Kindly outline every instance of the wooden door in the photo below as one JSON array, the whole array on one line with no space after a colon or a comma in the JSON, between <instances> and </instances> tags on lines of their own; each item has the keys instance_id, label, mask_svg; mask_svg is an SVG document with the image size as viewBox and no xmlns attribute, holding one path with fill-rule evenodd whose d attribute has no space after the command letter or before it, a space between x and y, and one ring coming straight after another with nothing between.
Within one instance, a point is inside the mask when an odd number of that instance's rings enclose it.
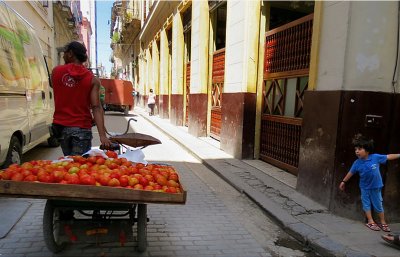
<instances>
[{"instance_id":1,"label":"wooden door","mask_svg":"<svg viewBox=\"0 0 400 257\"><path fill-rule=\"evenodd\" d=\"M225 48L216 51L213 55L212 78L212 98L211 117L211 121L210 136L218 140L220 139L221 123L221 115L222 95L224 83L225 61Z\"/></svg>"},{"instance_id":2,"label":"wooden door","mask_svg":"<svg viewBox=\"0 0 400 257\"><path fill-rule=\"evenodd\" d=\"M302 121L302 115L304 94L308 87L309 66L310 60L311 44L313 20L313 13L304 17L267 32L266 36L264 66L263 111L261 119L260 158L294 174L297 175L298 171L298 167Z\"/></svg>"},{"instance_id":3,"label":"wooden door","mask_svg":"<svg viewBox=\"0 0 400 257\"><path fill-rule=\"evenodd\" d=\"M185 122L185 126L188 126L189 108L189 104L190 86L190 69L191 65L189 61L186 65L186 105L185 110L186 108Z\"/></svg>"}]
</instances>

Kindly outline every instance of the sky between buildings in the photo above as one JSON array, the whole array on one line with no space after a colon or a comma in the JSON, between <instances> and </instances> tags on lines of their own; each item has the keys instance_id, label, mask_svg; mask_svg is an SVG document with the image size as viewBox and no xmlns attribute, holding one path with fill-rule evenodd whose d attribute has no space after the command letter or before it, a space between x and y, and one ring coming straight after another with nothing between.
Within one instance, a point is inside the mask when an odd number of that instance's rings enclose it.
<instances>
[{"instance_id":1,"label":"sky between buildings","mask_svg":"<svg viewBox=\"0 0 400 257\"><path fill-rule=\"evenodd\" d=\"M110 75L112 65L110 61L110 57L112 50L110 47L111 40L110 37L110 29L111 9L114 1L104 0L96 0L96 14L97 24L96 28L97 34L97 47L98 61L98 65L102 64L105 68L107 74Z\"/></svg>"}]
</instances>

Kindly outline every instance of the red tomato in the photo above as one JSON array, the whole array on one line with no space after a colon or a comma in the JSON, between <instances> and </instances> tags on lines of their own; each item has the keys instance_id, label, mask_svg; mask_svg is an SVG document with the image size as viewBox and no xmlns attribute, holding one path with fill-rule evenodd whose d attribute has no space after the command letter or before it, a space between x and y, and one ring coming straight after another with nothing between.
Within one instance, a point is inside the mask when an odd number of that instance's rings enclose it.
<instances>
[{"instance_id":1,"label":"red tomato","mask_svg":"<svg viewBox=\"0 0 400 257\"><path fill-rule=\"evenodd\" d=\"M65 171L57 170L55 170L52 174L53 177L55 182L59 182L63 180L66 173Z\"/></svg>"},{"instance_id":2,"label":"red tomato","mask_svg":"<svg viewBox=\"0 0 400 257\"><path fill-rule=\"evenodd\" d=\"M177 173L170 173L169 177L167 178L170 180L174 180L172 181L178 182L179 179Z\"/></svg>"},{"instance_id":3,"label":"red tomato","mask_svg":"<svg viewBox=\"0 0 400 257\"><path fill-rule=\"evenodd\" d=\"M11 178L12 181L22 181L24 178L24 176L20 173L15 173Z\"/></svg>"},{"instance_id":4,"label":"red tomato","mask_svg":"<svg viewBox=\"0 0 400 257\"><path fill-rule=\"evenodd\" d=\"M143 186L141 184L137 184L135 185L134 185L133 189L139 190L143 190Z\"/></svg>"},{"instance_id":5,"label":"red tomato","mask_svg":"<svg viewBox=\"0 0 400 257\"><path fill-rule=\"evenodd\" d=\"M124 175L120 177L119 180L121 186L124 187L125 187L129 185L129 178L130 180L129 176L125 175Z\"/></svg>"},{"instance_id":6,"label":"red tomato","mask_svg":"<svg viewBox=\"0 0 400 257\"><path fill-rule=\"evenodd\" d=\"M139 179L139 183L144 187L148 185L149 183L149 182L146 178L142 177L140 178Z\"/></svg>"},{"instance_id":7,"label":"red tomato","mask_svg":"<svg viewBox=\"0 0 400 257\"><path fill-rule=\"evenodd\" d=\"M105 163L105 159L102 157L97 157L96 163L100 165L103 165Z\"/></svg>"},{"instance_id":8,"label":"red tomato","mask_svg":"<svg viewBox=\"0 0 400 257\"><path fill-rule=\"evenodd\" d=\"M79 176L75 173L71 174L70 173L66 173L64 177L65 181L69 184L80 184Z\"/></svg>"},{"instance_id":9,"label":"red tomato","mask_svg":"<svg viewBox=\"0 0 400 257\"><path fill-rule=\"evenodd\" d=\"M156 181L159 185L163 186L167 185L168 180L163 176L161 175L157 175L156 180Z\"/></svg>"},{"instance_id":10,"label":"red tomato","mask_svg":"<svg viewBox=\"0 0 400 257\"><path fill-rule=\"evenodd\" d=\"M24 179L24 181L28 181L32 182L37 181L37 176L35 175L31 175L33 174L26 176Z\"/></svg>"},{"instance_id":11,"label":"red tomato","mask_svg":"<svg viewBox=\"0 0 400 257\"><path fill-rule=\"evenodd\" d=\"M118 158L118 156L116 152L112 151L107 151L106 154L109 158Z\"/></svg>"},{"instance_id":12,"label":"red tomato","mask_svg":"<svg viewBox=\"0 0 400 257\"><path fill-rule=\"evenodd\" d=\"M110 181L108 182L108 186L110 186L115 187L120 186L120 181L118 179L114 178L110 179Z\"/></svg>"},{"instance_id":13,"label":"red tomato","mask_svg":"<svg viewBox=\"0 0 400 257\"><path fill-rule=\"evenodd\" d=\"M87 161L92 163L95 164L97 160L98 159L94 156L91 156L87 158Z\"/></svg>"},{"instance_id":14,"label":"red tomato","mask_svg":"<svg viewBox=\"0 0 400 257\"><path fill-rule=\"evenodd\" d=\"M115 163L111 163L107 165L109 167L107 168L114 169L118 168L118 165Z\"/></svg>"},{"instance_id":15,"label":"red tomato","mask_svg":"<svg viewBox=\"0 0 400 257\"><path fill-rule=\"evenodd\" d=\"M98 176L98 181L101 185L106 186L107 186L111 178L108 176L110 175L102 174Z\"/></svg>"},{"instance_id":16,"label":"red tomato","mask_svg":"<svg viewBox=\"0 0 400 257\"><path fill-rule=\"evenodd\" d=\"M154 187L149 185L147 186L146 187L145 185L144 190L149 191L155 190L154 189Z\"/></svg>"},{"instance_id":17,"label":"red tomato","mask_svg":"<svg viewBox=\"0 0 400 257\"><path fill-rule=\"evenodd\" d=\"M167 183L168 186L171 187L176 187L174 188L179 187L179 185L176 181L172 180L169 180Z\"/></svg>"},{"instance_id":18,"label":"red tomato","mask_svg":"<svg viewBox=\"0 0 400 257\"><path fill-rule=\"evenodd\" d=\"M82 175L80 178L80 184L85 185L95 185L96 183L95 179L93 179L95 178L91 176L86 174L87 175Z\"/></svg>"},{"instance_id":19,"label":"red tomato","mask_svg":"<svg viewBox=\"0 0 400 257\"><path fill-rule=\"evenodd\" d=\"M145 175L144 177L150 182L154 182L155 180L153 176L151 175Z\"/></svg>"},{"instance_id":20,"label":"red tomato","mask_svg":"<svg viewBox=\"0 0 400 257\"><path fill-rule=\"evenodd\" d=\"M139 180L135 177L129 177L129 186L133 186L132 187L136 185L137 184L139 184Z\"/></svg>"},{"instance_id":21,"label":"red tomato","mask_svg":"<svg viewBox=\"0 0 400 257\"><path fill-rule=\"evenodd\" d=\"M170 187L164 192L173 193L177 193L177 189L174 187Z\"/></svg>"}]
</instances>

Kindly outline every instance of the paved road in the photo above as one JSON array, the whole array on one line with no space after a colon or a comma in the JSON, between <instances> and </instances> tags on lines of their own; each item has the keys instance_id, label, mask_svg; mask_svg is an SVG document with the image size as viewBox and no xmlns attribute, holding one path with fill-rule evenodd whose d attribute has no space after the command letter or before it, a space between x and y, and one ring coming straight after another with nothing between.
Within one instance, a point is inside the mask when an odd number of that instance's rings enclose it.
<instances>
[{"instance_id":1,"label":"paved road","mask_svg":"<svg viewBox=\"0 0 400 257\"><path fill-rule=\"evenodd\" d=\"M134 131L149 134L160 139L162 144L147 147L143 150L148 161L164 162L173 165L180 172L182 182L188 193L186 205L168 205L148 204L148 215L150 220L148 224L148 247L146 252L142 253L135 251L135 242L128 243L125 247L120 247L116 244L93 245L73 244L60 254L55 256L230 256L299 256L315 256L311 253L307 253L300 245L277 226L255 205L245 196L234 189L208 169L192 156L142 118L137 116L138 122L132 123ZM37 199L18 199L31 204L24 215L5 238L0 240L0 256L16 257L21 256L54 256L47 249L43 241L42 230L42 217L45 200ZM42 146L33 150L24 156L25 161L33 159L55 159L62 155L60 149L49 148ZM124 131L128 118L116 113L111 113L106 116L106 125L109 131L120 132ZM100 144L96 132L94 138L94 146Z\"/></svg>"}]
</instances>

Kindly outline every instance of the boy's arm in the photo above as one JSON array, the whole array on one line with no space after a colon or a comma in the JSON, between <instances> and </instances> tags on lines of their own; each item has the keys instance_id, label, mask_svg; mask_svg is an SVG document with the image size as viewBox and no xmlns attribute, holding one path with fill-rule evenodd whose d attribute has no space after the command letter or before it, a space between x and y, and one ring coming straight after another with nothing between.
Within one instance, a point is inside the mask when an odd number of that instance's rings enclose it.
<instances>
[{"instance_id":1,"label":"boy's arm","mask_svg":"<svg viewBox=\"0 0 400 257\"><path fill-rule=\"evenodd\" d=\"M344 178L342 180L343 183L347 183L349 179L354 175L352 174L354 173L348 172Z\"/></svg>"},{"instance_id":2,"label":"boy's arm","mask_svg":"<svg viewBox=\"0 0 400 257\"><path fill-rule=\"evenodd\" d=\"M387 156L387 160L392 160L399 159L400 158L400 154L388 154Z\"/></svg>"},{"instance_id":3,"label":"boy's arm","mask_svg":"<svg viewBox=\"0 0 400 257\"><path fill-rule=\"evenodd\" d=\"M343 191L345 186L345 185L348 181L353 175L353 173L349 172L348 172L344 178L342 180L339 186L339 189Z\"/></svg>"}]
</instances>

